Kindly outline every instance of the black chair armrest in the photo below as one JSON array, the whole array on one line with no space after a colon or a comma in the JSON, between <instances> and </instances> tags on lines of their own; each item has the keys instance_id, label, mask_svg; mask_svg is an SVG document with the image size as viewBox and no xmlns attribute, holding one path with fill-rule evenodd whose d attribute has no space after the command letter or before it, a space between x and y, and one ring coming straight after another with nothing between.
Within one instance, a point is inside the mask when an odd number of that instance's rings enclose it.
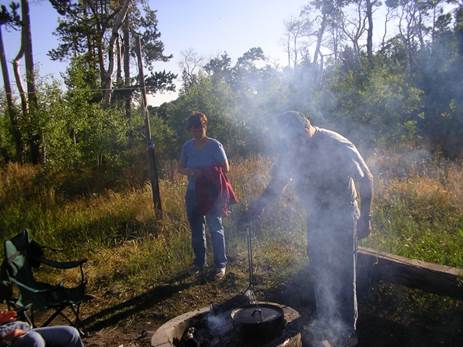
<instances>
[{"instance_id":1,"label":"black chair armrest","mask_svg":"<svg viewBox=\"0 0 463 347\"><path fill-rule=\"evenodd\" d=\"M67 269L74 268L80 266L85 263L88 259L83 259L75 261L64 262L60 262L52 260L45 258L41 257L43 258L40 258L40 262L46 265L57 268L62 269Z\"/></svg>"},{"instance_id":2,"label":"black chair armrest","mask_svg":"<svg viewBox=\"0 0 463 347\"><path fill-rule=\"evenodd\" d=\"M51 292L54 289L52 288L36 288L21 282L14 278L11 278L11 281L19 287L20 287L24 289L29 292L34 294Z\"/></svg>"},{"instance_id":3,"label":"black chair armrest","mask_svg":"<svg viewBox=\"0 0 463 347\"><path fill-rule=\"evenodd\" d=\"M30 302L29 304L15 308L15 310L18 314L22 314L23 312L32 308L32 304Z\"/></svg>"}]
</instances>

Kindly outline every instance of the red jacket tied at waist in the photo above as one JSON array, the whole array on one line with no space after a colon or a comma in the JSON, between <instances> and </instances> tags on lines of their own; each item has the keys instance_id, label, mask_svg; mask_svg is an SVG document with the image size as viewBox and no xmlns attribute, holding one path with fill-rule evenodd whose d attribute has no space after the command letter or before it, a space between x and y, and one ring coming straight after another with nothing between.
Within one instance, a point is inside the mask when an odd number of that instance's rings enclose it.
<instances>
[{"instance_id":1,"label":"red jacket tied at waist","mask_svg":"<svg viewBox=\"0 0 463 347\"><path fill-rule=\"evenodd\" d=\"M229 205L237 203L238 201L234 192L231 184L222 167L218 166L213 166L201 170L200 174L197 176L195 186L196 197L198 212L203 215L213 212L220 216L224 216L228 215L229 209Z\"/></svg>"}]
</instances>

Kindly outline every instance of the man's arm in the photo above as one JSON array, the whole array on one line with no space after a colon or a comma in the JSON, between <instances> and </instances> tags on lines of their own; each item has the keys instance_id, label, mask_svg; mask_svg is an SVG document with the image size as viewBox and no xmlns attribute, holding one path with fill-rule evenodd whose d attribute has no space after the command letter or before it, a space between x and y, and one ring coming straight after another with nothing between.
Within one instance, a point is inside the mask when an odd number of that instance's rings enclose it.
<instances>
[{"instance_id":1,"label":"man's arm","mask_svg":"<svg viewBox=\"0 0 463 347\"><path fill-rule=\"evenodd\" d=\"M269 203L277 198L283 191L289 182L289 177L282 176L277 167L272 168L271 179L269 183L265 189L257 199L250 204L247 214L247 223L252 217L257 217L261 214L263 210Z\"/></svg>"},{"instance_id":2,"label":"man's arm","mask_svg":"<svg viewBox=\"0 0 463 347\"><path fill-rule=\"evenodd\" d=\"M358 180L358 184L360 199L360 217L358 221L357 228L357 235L359 239L364 238L368 236L371 230L371 211L373 199L373 177L371 173L365 165L364 172L364 176Z\"/></svg>"},{"instance_id":3,"label":"man's arm","mask_svg":"<svg viewBox=\"0 0 463 347\"><path fill-rule=\"evenodd\" d=\"M371 211L373 200L373 176L366 163L360 154L358 150L352 143L348 143L348 145L344 147L346 156L350 158L352 170L352 177L356 183L360 197L360 216L357 225L357 235L359 239L367 237L371 230Z\"/></svg>"}]
</instances>

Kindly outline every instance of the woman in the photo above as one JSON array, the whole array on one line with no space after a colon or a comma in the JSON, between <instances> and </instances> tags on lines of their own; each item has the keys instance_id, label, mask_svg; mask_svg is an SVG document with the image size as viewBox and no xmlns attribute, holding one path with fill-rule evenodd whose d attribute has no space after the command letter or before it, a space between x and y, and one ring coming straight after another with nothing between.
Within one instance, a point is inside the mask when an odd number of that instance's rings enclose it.
<instances>
[{"instance_id":1,"label":"woman","mask_svg":"<svg viewBox=\"0 0 463 347\"><path fill-rule=\"evenodd\" d=\"M217 208L218 201L214 201L213 208L203 206L208 204L204 202L204 178L211 174L222 175L229 184L224 189L230 192L232 203L234 199L234 195L225 174L229 171L229 163L222 144L217 140L207 136L207 128L208 120L205 114L200 112L195 112L187 119L187 128L193 137L183 145L179 165L179 172L188 176L188 185L185 199L188 219L192 233L192 244L195 257L193 267L193 273L203 272L206 265L206 245L205 226L207 222L212 241L215 271L215 279L221 279L225 276L227 260L225 249L225 238L222 220L223 211ZM220 190L224 190L223 187L216 188Z\"/></svg>"},{"instance_id":2,"label":"woman","mask_svg":"<svg viewBox=\"0 0 463 347\"><path fill-rule=\"evenodd\" d=\"M66 326L55 326L32 329L27 323L15 320L17 319L17 315L15 311L0 311L0 345L6 344L15 347L43 347L47 346L64 347L82 347L84 346L78 332L74 327Z\"/></svg>"}]
</instances>

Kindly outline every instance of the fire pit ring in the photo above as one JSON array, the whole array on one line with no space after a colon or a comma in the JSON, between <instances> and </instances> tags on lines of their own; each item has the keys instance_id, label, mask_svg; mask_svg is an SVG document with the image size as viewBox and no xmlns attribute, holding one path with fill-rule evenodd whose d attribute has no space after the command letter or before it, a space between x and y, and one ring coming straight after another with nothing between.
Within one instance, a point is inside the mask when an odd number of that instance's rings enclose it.
<instances>
[{"instance_id":1,"label":"fire pit ring","mask_svg":"<svg viewBox=\"0 0 463 347\"><path fill-rule=\"evenodd\" d=\"M274 336L271 340L260 345L263 347L302 347L300 319L300 314L291 307L269 302L257 302L256 304L265 307L271 307L277 311L281 310L283 325L278 336ZM207 315L211 313L211 308L209 306L185 313L170 320L157 329L151 339L151 346L160 347L176 347L176 341L179 341L193 322L203 315ZM242 305L244 306L235 307L222 313L223 317L228 317L229 330L234 330L239 333L235 327L232 317L232 312L236 311L233 316L236 316L237 309L249 307L249 305Z\"/></svg>"}]
</instances>

